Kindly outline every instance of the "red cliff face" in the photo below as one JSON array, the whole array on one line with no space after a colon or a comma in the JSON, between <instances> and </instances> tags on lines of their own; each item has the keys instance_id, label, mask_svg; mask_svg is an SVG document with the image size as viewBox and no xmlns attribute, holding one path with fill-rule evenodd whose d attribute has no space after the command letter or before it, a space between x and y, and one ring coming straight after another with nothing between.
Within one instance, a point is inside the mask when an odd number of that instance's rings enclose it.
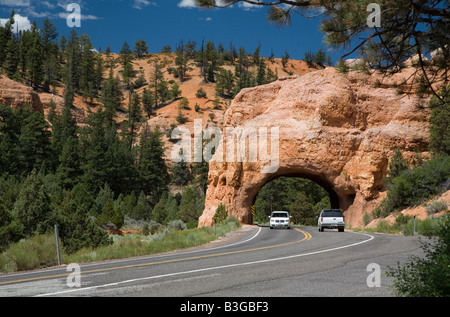
<instances>
[{"instance_id":1,"label":"red cliff face","mask_svg":"<svg viewBox=\"0 0 450 317\"><path fill-rule=\"evenodd\" d=\"M41 102L38 94L31 88L10 79L5 76L0 76L0 103L15 108L22 107L27 105L31 105L33 110L38 111L43 111L43 106Z\"/></svg>"},{"instance_id":2,"label":"red cliff face","mask_svg":"<svg viewBox=\"0 0 450 317\"><path fill-rule=\"evenodd\" d=\"M283 78L268 85L245 89L238 94L225 114L224 127L241 128L245 131L258 131L259 127L273 128L277 127L279 132L279 144L278 167L273 173L263 173L260 167L267 166L267 162L248 160L249 142L246 147L247 155L243 162L221 160L223 154L219 150L210 162L209 182L204 212L199 221L200 226L210 225L216 209L221 202L227 206L229 212L245 223L251 223L251 207L258 192L264 184L277 177L285 175L303 177L314 180L330 192L331 203L345 210L346 220L353 227L361 225L363 213L372 211L383 194L383 182L389 161L395 149L399 147L406 158L413 158L419 151L426 159L429 136L428 129L429 112L425 109L417 107L418 97L400 94L388 85L380 85L381 76L351 72L345 75L330 68L300 76Z\"/></svg>"}]
</instances>

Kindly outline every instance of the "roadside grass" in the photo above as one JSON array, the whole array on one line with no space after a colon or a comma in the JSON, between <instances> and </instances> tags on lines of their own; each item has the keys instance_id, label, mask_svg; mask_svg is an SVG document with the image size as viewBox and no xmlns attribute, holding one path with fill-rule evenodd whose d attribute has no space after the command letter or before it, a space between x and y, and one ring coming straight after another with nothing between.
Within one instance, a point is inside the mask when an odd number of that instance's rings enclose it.
<instances>
[{"instance_id":1,"label":"roadside grass","mask_svg":"<svg viewBox=\"0 0 450 317\"><path fill-rule=\"evenodd\" d=\"M236 230L240 228L240 223L238 219L232 216L219 224L215 227L207 227L185 230L179 228L169 227L161 228L158 233L151 235L141 235L135 234L123 236L116 235L112 236L114 243L110 245L96 248L84 248L72 254L66 254L62 245L61 252L62 264L79 263L86 263L100 261L126 258L130 257L148 255L199 246L208 243L226 235L228 233ZM38 235L19 242L11 246L4 252L0 256L0 272L5 273L42 268L57 265L56 240L54 234L47 234L43 235Z\"/></svg>"},{"instance_id":2,"label":"roadside grass","mask_svg":"<svg viewBox=\"0 0 450 317\"><path fill-rule=\"evenodd\" d=\"M382 220L378 223L376 227L370 228L365 227L361 228L352 228L353 231L361 231L375 233L402 234L406 236L414 235L414 220L412 216L399 216L393 224L391 224L386 220ZM449 212L439 217L428 218L423 220L415 219L415 235L435 236L443 217L450 217Z\"/></svg>"}]
</instances>

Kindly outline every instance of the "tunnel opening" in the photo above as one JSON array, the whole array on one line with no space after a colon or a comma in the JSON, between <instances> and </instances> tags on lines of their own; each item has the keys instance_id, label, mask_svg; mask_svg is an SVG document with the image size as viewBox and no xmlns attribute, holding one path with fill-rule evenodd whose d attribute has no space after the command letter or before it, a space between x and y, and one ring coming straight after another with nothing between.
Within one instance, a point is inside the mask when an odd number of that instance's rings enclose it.
<instances>
[{"instance_id":1,"label":"tunnel opening","mask_svg":"<svg viewBox=\"0 0 450 317\"><path fill-rule=\"evenodd\" d=\"M342 200L330 184L319 177L309 176L294 174L286 174L284 175L279 175L269 180L261 187L253 198L250 219L249 223L258 224L264 224L268 222L268 218L272 211L283 210L288 211L292 217L294 224L309 225L313 225L317 223L317 217L321 210L330 208L337 209L342 209ZM352 204L354 196L350 198Z\"/></svg>"}]
</instances>

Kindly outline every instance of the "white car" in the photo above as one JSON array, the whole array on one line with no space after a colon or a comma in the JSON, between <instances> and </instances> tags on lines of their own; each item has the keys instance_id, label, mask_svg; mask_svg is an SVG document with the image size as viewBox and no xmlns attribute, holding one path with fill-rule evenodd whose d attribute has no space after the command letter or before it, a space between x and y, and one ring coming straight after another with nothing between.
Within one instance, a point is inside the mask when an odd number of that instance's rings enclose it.
<instances>
[{"instance_id":1,"label":"white car","mask_svg":"<svg viewBox=\"0 0 450 317\"><path fill-rule=\"evenodd\" d=\"M273 211L271 215L270 217L269 215L270 223L270 229L277 228L285 228L290 229L290 221L291 217L290 217L288 212L284 211Z\"/></svg>"}]
</instances>

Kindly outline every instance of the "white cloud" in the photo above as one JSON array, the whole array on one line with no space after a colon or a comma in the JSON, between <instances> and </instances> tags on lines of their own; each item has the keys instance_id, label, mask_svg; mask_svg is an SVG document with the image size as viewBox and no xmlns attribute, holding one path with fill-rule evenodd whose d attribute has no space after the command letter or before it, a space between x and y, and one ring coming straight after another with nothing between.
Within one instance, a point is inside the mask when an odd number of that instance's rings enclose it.
<instances>
[{"instance_id":1,"label":"white cloud","mask_svg":"<svg viewBox=\"0 0 450 317\"><path fill-rule=\"evenodd\" d=\"M13 25L13 32L23 31L30 30L31 28L31 23L28 17L21 16L20 14L15 14L14 17L15 22ZM4 26L9 19L0 19L0 25Z\"/></svg>"},{"instance_id":2,"label":"white cloud","mask_svg":"<svg viewBox=\"0 0 450 317\"><path fill-rule=\"evenodd\" d=\"M96 20L101 19L103 18L92 15L86 15L82 14L81 16L81 20ZM67 19L67 17L72 13L68 12L60 12L59 14L58 12L58 17L62 19Z\"/></svg>"},{"instance_id":3,"label":"white cloud","mask_svg":"<svg viewBox=\"0 0 450 317\"><path fill-rule=\"evenodd\" d=\"M0 5L10 6L14 7L19 6L29 6L30 4L30 0L0 0Z\"/></svg>"},{"instance_id":4,"label":"white cloud","mask_svg":"<svg viewBox=\"0 0 450 317\"><path fill-rule=\"evenodd\" d=\"M238 7L243 9L247 11L258 8L262 7L261 6L245 2L240 2L238 5Z\"/></svg>"},{"instance_id":5,"label":"white cloud","mask_svg":"<svg viewBox=\"0 0 450 317\"><path fill-rule=\"evenodd\" d=\"M193 8L197 7L195 1L196 0L181 0L183 1L179 2L177 6L183 8Z\"/></svg>"},{"instance_id":6,"label":"white cloud","mask_svg":"<svg viewBox=\"0 0 450 317\"><path fill-rule=\"evenodd\" d=\"M56 8L56 5L51 3L48 1L42 1L42 5L46 6L47 8L52 9Z\"/></svg>"},{"instance_id":7,"label":"white cloud","mask_svg":"<svg viewBox=\"0 0 450 317\"><path fill-rule=\"evenodd\" d=\"M134 0L132 7L140 10L141 9L146 6L153 5L151 6L155 6L158 5L154 2L151 2L147 0Z\"/></svg>"}]
</instances>

